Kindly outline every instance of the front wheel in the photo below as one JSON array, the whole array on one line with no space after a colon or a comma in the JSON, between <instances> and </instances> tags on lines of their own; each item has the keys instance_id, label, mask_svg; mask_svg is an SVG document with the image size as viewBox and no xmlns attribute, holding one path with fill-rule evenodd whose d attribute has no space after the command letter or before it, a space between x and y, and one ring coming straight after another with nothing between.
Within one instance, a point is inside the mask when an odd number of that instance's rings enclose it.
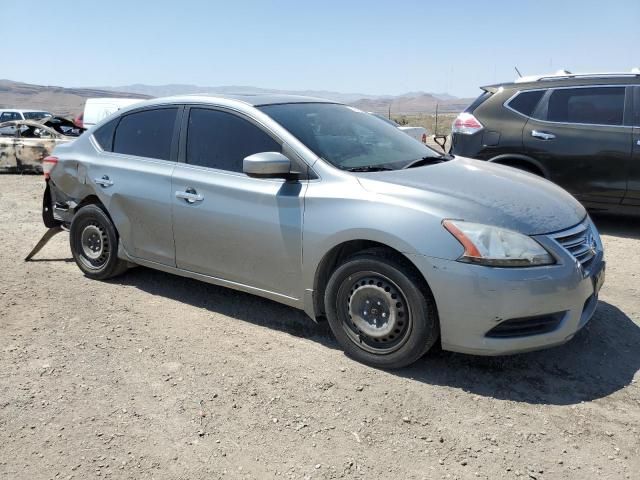
<instances>
[{"instance_id":1,"label":"front wheel","mask_svg":"<svg viewBox=\"0 0 640 480\"><path fill-rule=\"evenodd\" d=\"M103 209L96 205L87 205L79 210L75 215L70 227L70 247L75 261L84 274L92 279L103 280L119 275L127 269L127 262L117 257L118 237L115 228L110 219Z\"/></svg>"},{"instance_id":2,"label":"front wheel","mask_svg":"<svg viewBox=\"0 0 640 480\"><path fill-rule=\"evenodd\" d=\"M325 297L325 308L330 326L336 338L348 355L363 363L379 368L401 368L414 362L424 355L437 341L439 334L439 323L432 295L424 281L409 267L388 257L382 251L357 255L348 260L334 271L328 282Z\"/></svg>"}]
</instances>

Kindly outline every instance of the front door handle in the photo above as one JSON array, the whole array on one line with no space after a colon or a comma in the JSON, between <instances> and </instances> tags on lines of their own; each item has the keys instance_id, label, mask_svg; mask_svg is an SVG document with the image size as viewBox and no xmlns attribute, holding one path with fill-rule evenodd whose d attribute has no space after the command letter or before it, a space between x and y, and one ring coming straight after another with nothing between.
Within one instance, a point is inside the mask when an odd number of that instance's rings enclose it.
<instances>
[{"instance_id":1,"label":"front door handle","mask_svg":"<svg viewBox=\"0 0 640 480\"><path fill-rule=\"evenodd\" d=\"M192 204L196 202L200 202L204 200L204 195L198 194L196 190L192 188L188 188L184 191L176 191L174 195L178 198L183 199L188 203Z\"/></svg>"},{"instance_id":2,"label":"front door handle","mask_svg":"<svg viewBox=\"0 0 640 480\"><path fill-rule=\"evenodd\" d=\"M556 138L554 134L546 132L534 130L531 131L531 136L537 138L544 140L552 140Z\"/></svg>"},{"instance_id":3,"label":"front door handle","mask_svg":"<svg viewBox=\"0 0 640 480\"><path fill-rule=\"evenodd\" d=\"M100 185L104 188L112 186L115 183L106 175L104 175L100 178L95 178L94 181L96 184Z\"/></svg>"}]
</instances>

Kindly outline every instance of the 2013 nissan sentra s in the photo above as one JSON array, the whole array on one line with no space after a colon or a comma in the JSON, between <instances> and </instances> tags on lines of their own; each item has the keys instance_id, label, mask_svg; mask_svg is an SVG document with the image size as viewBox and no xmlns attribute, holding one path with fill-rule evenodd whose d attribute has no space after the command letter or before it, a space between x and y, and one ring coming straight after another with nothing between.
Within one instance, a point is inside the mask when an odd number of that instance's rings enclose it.
<instances>
[{"instance_id":1,"label":"2013 nissan sentra s","mask_svg":"<svg viewBox=\"0 0 640 480\"><path fill-rule=\"evenodd\" d=\"M69 228L71 252L80 270L90 279L103 280L123 273L131 266L140 265L259 295L303 310L314 320L327 319L338 342L353 359L378 367L397 368L413 363L437 342L446 350L482 355L497 355L541 349L568 341L592 318L604 276L603 248L598 232L582 206L560 187L533 175L504 166L438 153L374 116L343 104L303 97L250 95L221 97L187 96L151 100L120 110L70 144L60 146L44 162L46 182L43 215L46 226Z\"/></svg>"}]
</instances>

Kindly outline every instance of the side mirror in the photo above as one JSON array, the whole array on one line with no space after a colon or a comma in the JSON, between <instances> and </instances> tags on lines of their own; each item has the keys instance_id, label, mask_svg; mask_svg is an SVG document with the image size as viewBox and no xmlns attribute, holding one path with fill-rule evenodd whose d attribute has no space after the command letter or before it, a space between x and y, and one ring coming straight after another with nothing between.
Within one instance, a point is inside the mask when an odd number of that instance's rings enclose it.
<instances>
[{"instance_id":1,"label":"side mirror","mask_svg":"<svg viewBox=\"0 0 640 480\"><path fill-rule=\"evenodd\" d=\"M277 152L261 152L246 157L243 161L243 172L250 176L265 177L285 177L289 175L291 168L291 163L289 159L281 153Z\"/></svg>"}]
</instances>

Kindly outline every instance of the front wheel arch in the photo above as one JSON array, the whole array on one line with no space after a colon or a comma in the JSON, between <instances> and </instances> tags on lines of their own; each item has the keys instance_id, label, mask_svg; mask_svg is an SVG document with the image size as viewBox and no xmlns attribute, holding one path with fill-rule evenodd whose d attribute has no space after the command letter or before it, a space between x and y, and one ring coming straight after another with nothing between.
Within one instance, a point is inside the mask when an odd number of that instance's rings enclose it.
<instances>
[{"instance_id":1,"label":"front wheel arch","mask_svg":"<svg viewBox=\"0 0 640 480\"><path fill-rule=\"evenodd\" d=\"M361 239L354 239L339 243L326 252L318 264L315 272L313 290L314 291L313 302L314 314L316 319L325 317L324 295L329 278L334 271L345 261L349 258L364 252L371 253L375 255L384 256L392 258L414 272L419 277L423 283L423 287L428 287L427 281L412 261L406 256L398 250L387 245L376 241Z\"/></svg>"}]
</instances>

